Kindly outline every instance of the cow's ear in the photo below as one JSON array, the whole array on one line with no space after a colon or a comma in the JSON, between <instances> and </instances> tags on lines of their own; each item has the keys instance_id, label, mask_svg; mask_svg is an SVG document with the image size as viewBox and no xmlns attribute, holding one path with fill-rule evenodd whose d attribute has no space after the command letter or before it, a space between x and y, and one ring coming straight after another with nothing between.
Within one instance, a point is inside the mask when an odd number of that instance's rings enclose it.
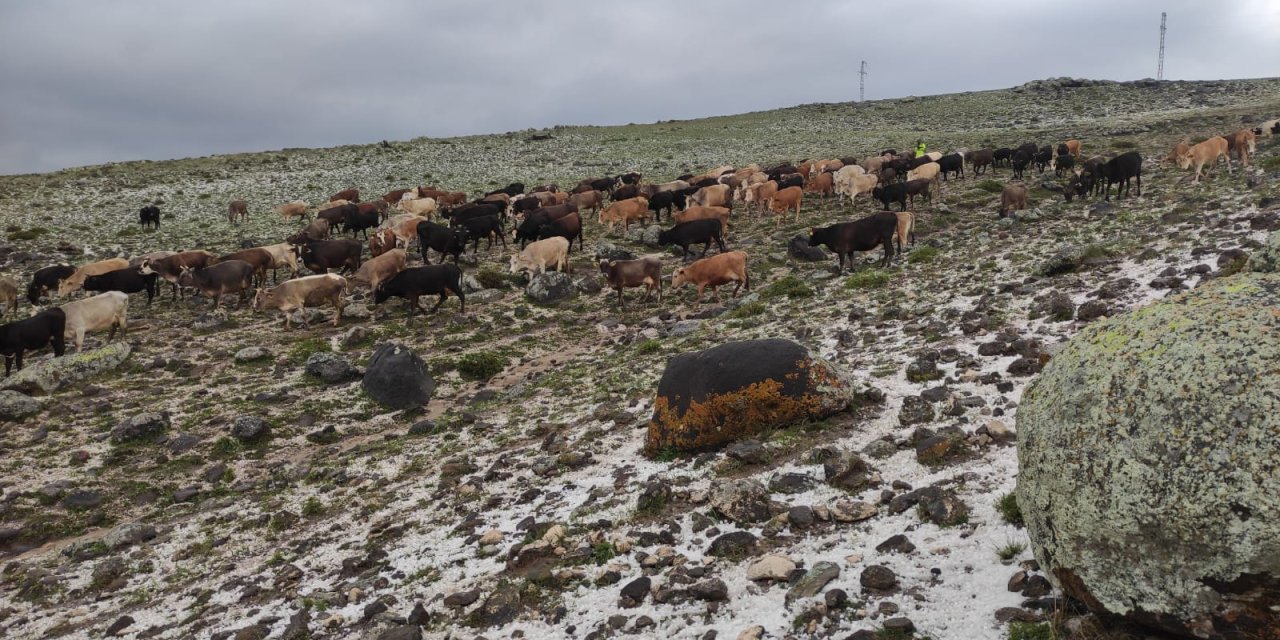
<instances>
[{"instance_id":1,"label":"cow's ear","mask_svg":"<svg viewBox=\"0 0 1280 640\"><path fill-rule=\"evenodd\" d=\"M612 267L616 266L617 262L616 260L610 260L608 263L609 266Z\"/></svg>"}]
</instances>

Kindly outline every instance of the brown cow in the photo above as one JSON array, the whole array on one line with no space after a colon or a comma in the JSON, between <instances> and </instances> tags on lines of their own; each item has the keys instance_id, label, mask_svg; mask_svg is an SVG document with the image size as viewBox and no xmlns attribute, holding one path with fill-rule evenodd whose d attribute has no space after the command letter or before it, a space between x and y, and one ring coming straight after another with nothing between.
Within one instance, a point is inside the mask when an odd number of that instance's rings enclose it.
<instances>
[{"instance_id":1,"label":"brown cow","mask_svg":"<svg viewBox=\"0 0 1280 640\"><path fill-rule=\"evenodd\" d=\"M662 300L661 269L661 262L658 256L645 256L640 258L631 260L601 260L599 264L600 271L604 274L609 286L616 288L618 295L619 306L625 307L623 288L644 286L646 290L642 302L647 301L655 288L659 304Z\"/></svg>"},{"instance_id":2,"label":"brown cow","mask_svg":"<svg viewBox=\"0 0 1280 640\"><path fill-rule=\"evenodd\" d=\"M624 232L628 229L631 221L637 220L643 223L649 219L648 201L643 195L633 198L616 202L598 213L598 223L609 223L609 233L613 231L615 222L621 222L624 226Z\"/></svg>"},{"instance_id":3,"label":"brown cow","mask_svg":"<svg viewBox=\"0 0 1280 640\"><path fill-rule=\"evenodd\" d=\"M1069 154L1076 157L1079 157L1081 152L1081 144L1079 140L1074 139L1068 140L1064 143L1066 146Z\"/></svg>"},{"instance_id":4,"label":"brown cow","mask_svg":"<svg viewBox=\"0 0 1280 640\"><path fill-rule=\"evenodd\" d=\"M710 206L731 207L732 201L732 194L729 185L717 184L715 185L707 186L700 189L687 199L687 206Z\"/></svg>"},{"instance_id":5,"label":"brown cow","mask_svg":"<svg viewBox=\"0 0 1280 640\"><path fill-rule=\"evenodd\" d=\"M594 212L599 213L604 204L604 193L598 190L591 189L586 191L571 194L568 198L567 202L577 207L579 211L585 212L587 210Z\"/></svg>"},{"instance_id":6,"label":"brown cow","mask_svg":"<svg viewBox=\"0 0 1280 640\"><path fill-rule=\"evenodd\" d=\"M676 289L688 282L698 287L695 309L700 308L703 292L706 287L711 287L717 303L719 302L718 287L731 282L736 283L731 297L736 297L739 289L745 285L747 291L750 291L750 280L746 268L747 253L740 251L731 251L707 258L700 259L685 267L676 269L673 273L671 289Z\"/></svg>"},{"instance_id":7,"label":"brown cow","mask_svg":"<svg viewBox=\"0 0 1280 640\"><path fill-rule=\"evenodd\" d=\"M305 221L308 217L308 205L305 201L299 200L279 204L275 207L275 211L281 214L282 218L287 221L291 218L296 217L301 218Z\"/></svg>"},{"instance_id":8,"label":"brown cow","mask_svg":"<svg viewBox=\"0 0 1280 640\"><path fill-rule=\"evenodd\" d=\"M895 233L897 244L897 254L903 254L903 243L909 240L910 246L915 246L915 234L914 230L915 218L915 214L910 211L904 211L902 212L896 212L897 222Z\"/></svg>"},{"instance_id":9,"label":"brown cow","mask_svg":"<svg viewBox=\"0 0 1280 640\"><path fill-rule=\"evenodd\" d=\"M1007 213L1014 211L1025 209L1027 205L1028 188L1023 185L1011 185L1004 186L1002 193L999 214L1001 218L1006 217Z\"/></svg>"},{"instance_id":10,"label":"brown cow","mask_svg":"<svg viewBox=\"0 0 1280 640\"><path fill-rule=\"evenodd\" d=\"M1249 167L1249 154L1256 151L1256 139L1255 134L1252 129L1246 128L1234 132L1229 139L1230 145L1235 152L1242 166Z\"/></svg>"},{"instance_id":11,"label":"brown cow","mask_svg":"<svg viewBox=\"0 0 1280 640\"><path fill-rule=\"evenodd\" d=\"M355 188L349 188L330 196L329 201L331 202L340 200L344 200L353 203L360 203L359 190Z\"/></svg>"},{"instance_id":12,"label":"brown cow","mask_svg":"<svg viewBox=\"0 0 1280 640\"><path fill-rule=\"evenodd\" d=\"M382 196L382 201L389 205L393 206L400 202L400 201L406 193L413 192L417 193L415 189L396 189Z\"/></svg>"},{"instance_id":13,"label":"brown cow","mask_svg":"<svg viewBox=\"0 0 1280 640\"><path fill-rule=\"evenodd\" d=\"M144 261L140 266L142 274L157 273L165 280L171 283L171 298L177 298L180 293L180 288L177 283L180 275L184 270L205 268L216 259L216 254L203 250L193 250L178 253L169 257Z\"/></svg>"},{"instance_id":14,"label":"brown cow","mask_svg":"<svg viewBox=\"0 0 1280 640\"><path fill-rule=\"evenodd\" d=\"M834 190L834 177L832 173L828 172L823 172L812 178L805 187L805 192L819 194L825 197L831 195Z\"/></svg>"},{"instance_id":15,"label":"brown cow","mask_svg":"<svg viewBox=\"0 0 1280 640\"><path fill-rule=\"evenodd\" d=\"M787 211L794 208L795 212L795 221L798 221L802 199L802 188L795 186L778 191L769 202L769 207L772 212L778 216L776 219L779 226Z\"/></svg>"},{"instance_id":16,"label":"brown cow","mask_svg":"<svg viewBox=\"0 0 1280 640\"><path fill-rule=\"evenodd\" d=\"M395 248L363 263L350 280L356 283L366 285L372 290L376 290L381 282L391 277L405 269L407 256L403 249Z\"/></svg>"},{"instance_id":17,"label":"brown cow","mask_svg":"<svg viewBox=\"0 0 1280 640\"><path fill-rule=\"evenodd\" d=\"M236 217L239 216L241 223L247 218L248 212L248 203L243 200L234 200L228 204L228 221L234 224L236 221Z\"/></svg>"},{"instance_id":18,"label":"brown cow","mask_svg":"<svg viewBox=\"0 0 1280 640\"><path fill-rule=\"evenodd\" d=\"M371 257L377 257L393 249L397 246L397 239L392 229L382 229L374 234L369 240L368 244L370 251Z\"/></svg>"},{"instance_id":19,"label":"brown cow","mask_svg":"<svg viewBox=\"0 0 1280 640\"><path fill-rule=\"evenodd\" d=\"M82 288L84 281L88 276L101 275L112 271L129 268L129 261L122 258L113 258L81 265L73 274L58 284L58 295L65 296Z\"/></svg>"},{"instance_id":20,"label":"brown cow","mask_svg":"<svg viewBox=\"0 0 1280 640\"><path fill-rule=\"evenodd\" d=\"M1188 166L1182 166L1182 159L1190 151L1190 146L1184 142L1178 142L1168 155L1161 160L1161 164L1166 163L1172 163L1185 170Z\"/></svg>"},{"instance_id":21,"label":"brown cow","mask_svg":"<svg viewBox=\"0 0 1280 640\"><path fill-rule=\"evenodd\" d=\"M259 287L265 283L265 276L266 270L272 268L275 262L271 252L260 247L255 247L234 252L217 258L209 264L213 265L232 260L240 260L248 263L254 267L256 283Z\"/></svg>"}]
</instances>

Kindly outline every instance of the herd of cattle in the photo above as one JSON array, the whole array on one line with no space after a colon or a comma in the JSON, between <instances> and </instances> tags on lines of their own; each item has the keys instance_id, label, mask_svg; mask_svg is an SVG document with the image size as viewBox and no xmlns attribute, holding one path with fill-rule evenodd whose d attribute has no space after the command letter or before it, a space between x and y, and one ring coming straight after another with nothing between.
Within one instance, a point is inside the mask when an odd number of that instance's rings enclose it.
<instances>
[{"instance_id":1,"label":"herd of cattle","mask_svg":"<svg viewBox=\"0 0 1280 640\"><path fill-rule=\"evenodd\" d=\"M847 198L851 204L864 193L884 209L861 219L810 229L809 246L825 246L837 255L840 272L855 253L884 248L884 267L914 239L915 198L929 203L941 180L964 179L966 164L975 176L1007 166L1017 180L1030 168L1068 178L1062 190L1067 202L1098 193L1108 200L1114 184L1119 198L1128 194L1133 179L1141 196L1142 156L1136 151L1081 160L1081 141L1068 140L1054 147L1029 143L1015 148L956 150L947 154L886 151L865 159L843 158L738 168L726 166L659 184L645 183L640 172L583 180L567 192L549 184L528 189L518 182L470 201L466 193L421 187L394 190L371 202L361 202L358 189L343 190L315 208L300 200L274 207L285 221L302 218L306 227L277 244L246 248L220 256L205 250L164 251L73 266L59 263L34 272L25 296L33 306L55 291L63 299L81 290L98 294L38 310L28 318L0 325L0 353L4 353L6 377L14 364L21 370L24 352L51 346L56 356L63 355L68 337L81 350L86 333L110 329L109 339L126 330L129 294L145 292L150 306L161 281L169 282L173 299L193 290L212 299L215 310L224 295L238 295L243 305L252 291L255 310L279 309L289 329L296 311L332 305L335 327L354 287L368 287L375 305L395 296L407 299L411 318L422 296L438 296L433 313L453 294L465 313L465 290L459 260L469 244L475 255L482 240L507 247L508 225L521 249L509 258L511 274L572 270L568 258L575 240L583 252L583 216L593 212L608 234L666 216L673 226L657 235L661 246L680 246L687 261L691 246L702 245L701 258L673 271L670 286L695 285L699 306L705 289L734 284L733 295L750 286L746 252L727 250L724 240L734 207L776 215L778 225L789 212L798 222L804 194ZM1232 152L1247 167L1258 136L1280 135L1280 121L1272 121L1194 145L1180 144L1164 159L1185 170L1194 164L1197 183L1206 164L1210 176L1220 157L1230 166ZM631 259L600 259L598 268L623 305L623 289L638 287L662 300L661 260L655 255ZM1001 217L1027 206L1027 186L1013 183L1004 186L998 212ZM0 305L17 310L18 284L0 275ZM238 199L228 204L228 222L243 222L249 215L249 203ZM139 224L158 229L162 217L156 205L139 210ZM423 265L409 267L407 252L416 242ZM278 284L277 273L285 267L296 277ZM352 238L330 239L337 231L352 233ZM439 264L431 264L431 251L439 254ZM712 243L720 253L705 257ZM297 277L303 267L315 275ZM275 286L266 287L268 269ZM300 322L310 327L305 311Z\"/></svg>"}]
</instances>

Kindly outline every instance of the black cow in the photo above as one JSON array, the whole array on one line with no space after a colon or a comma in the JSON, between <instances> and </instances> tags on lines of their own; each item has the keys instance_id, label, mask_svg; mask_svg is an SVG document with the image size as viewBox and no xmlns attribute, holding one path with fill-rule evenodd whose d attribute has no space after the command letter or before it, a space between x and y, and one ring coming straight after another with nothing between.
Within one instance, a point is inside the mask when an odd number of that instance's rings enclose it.
<instances>
[{"instance_id":1,"label":"black cow","mask_svg":"<svg viewBox=\"0 0 1280 640\"><path fill-rule=\"evenodd\" d=\"M1122 197L1122 190L1125 195L1130 194L1130 179L1137 178L1138 196L1141 196L1141 179L1142 157L1138 151L1130 151L1116 157L1099 166L1099 178L1105 180L1104 193L1104 199L1109 201L1109 191L1112 184L1117 184L1117 198Z\"/></svg>"},{"instance_id":2,"label":"black cow","mask_svg":"<svg viewBox=\"0 0 1280 640\"><path fill-rule=\"evenodd\" d=\"M931 189L932 181L927 179L914 179L901 184L905 194L910 198L912 207L914 207L914 198L918 195L922 196L925 202L931 203L932 196Z\"/></svg>"},{"instance_id":3,"label":"black cow","mask_svg":"<svg viewBox=\"0 0 1280 640\"><path fill-rule=\"evenodd\" d=\"M147 301L148 307L156 294L158 273L154 272L143 274L140 267L115 270L103 274L86 277L83 286L84 290L94 292L118 291L129 294L145 291L147 295Z\"/></svg>"},{"instance_id":4,"label":"black cow","mask_svg":"<svg viewBox=\"0 0 1280 640\"><path fill-rule=\"evenodd\" d=\"M926 155L909 160L906 163L907 171L912 170L934 161L933 159Z\"/></svg>"},{"instance_id":5,"label":"black cow","mask_svg":"<svg viewBox=\"0 0 1280 640\"><path fill-rule=\"evenodd\" d=\"M714 240L722 254L726 249L722 237L722 226L719 219L699 219L680 223L671 229L660 231L658 240L660 245L677 245L681 247L686 258L690 255L689 245L703 243L705 247L700 257L705 257L710 245Z\"/></svg>"},{"instance_id":6,"label":"black cow","mask_svg":"<svg viewBox=\"0 0 1280 640\"><path fill-rule=\"evenodd\" d=\"M799 172L782 176L777 180L778 184L778 190L781 191L783 189L793 186L804 187L804 178Z\"/></svg>"},{"instance_id":7,"label":"black cow","mask_svg":"<svg viewBox=\"0 0 1280 640\"><path fill-rule=\"evenodd\" d=\"M143 229L150 227L158 230L160 223L160 208L154 205L148 205L143 207L139 211L139 222Z\"/></svg>"},{"instance_id":8,"label":"black cow","mask_svg":"<svg viewBox=\"0 0 1280 640\"><path fill-rule=\"evenodd\" d=\"M570 204L564 204L541 208L528 214L515 230L515 239L521 242L522 250L527 243L538 239L538 230L545 224L557 219L577 212L577 206Z\"/></svg>"},{"instance_id":9,"label":"black cow","mask_svg":"<svg viewBox=\"0 0 1280 640\"><path fill-rule=\"evenodd\" d=\"M958 153L955 153L941 157L937 161L940 167L940 173L943 181L947 181L947 173L956 173L957 180L964 178L964 157Z\"/></svg>"},{"instance_id":10,"label":"black cow","mask_svg":"<svg viewBox=\"0 0 1280 640\"><path fill-rule=\"evenodd\" d=\"M538 240L554 237L563 237L569 241L569 249L571 250L573 239L578 239L580 251L584 250L581 218L579 213L575 212L553 220L540 226L537 231Z\"/></svg>"},{"instance_id":11,"label":"black cow","mask_svg":"<svg viewBox=\"0 0 1280 640\"><path fill-rule=\"evenodd\" d=\"M33 274L32 279L27 289L27 298L31 304L36 305L43 296L51 290L56 291L60 282L75 273L76 268L66 264L60 264L39 269Z\"/></svg>"},{"instance_id":12,"label":"black cow","mask_svg":"<svg viewBox=\"0 0 1280 640\"><path fill-rule=\"evenodd\" d=\"M1075 158L1069 154L1057 156L1055 163L1055 176L1060 177L1064 176L1064 172L1069 172L1075 165Z\"/></svg>"},{"instance_id":13,"label":"black cow","mask_svg":"<svg viewBox=\"0 0 1280 640\"><path fill-rule=\"evenodd\" d=\"M349 203L348 204L327 208L317 213L317 219L323 219L329 222L330 234L342 224L343 224L348 217L358 213L358 205Z\"/></svg>"},{"instance_id":14,"label":"black cow","mask_svg":"<svg viewBox=\"0 0 1280 640\"><path fill-rule=\"evenodd\" d=\"M306 268L317 274L328 273L328 269L335 268L341 269L339 273L349 271L353 273L360 268L361 261L362 245L358 240L350 239L326 240L305 242L298 250L298 256Z\"/></svg>"},{"instance_id":15,"label":"black cow","mask_svg":"<svg viewBox=\"0 0 1280 640\"><path fill-rule=\"evenodd\" d=\"M619 175L616 179L618 185L639 185L642 178L642 173L633 171Z\"/></svg>"},{"instance_id":16,"label":"black cow","mask_svg":"<svg viewBox=\"0 0 1280 640\"><path fill-rule=\"evenodd\" d=\"M446 301L449 292L460 298L461 311L465 313L465 293L462 284L462 271L455 265L440 264L442 265L428 265L409 268L380 283L374 294L374 305L380 304L393 296L405 298L410 302L409 317L412 317L415 309L426 312L419 303L419 297L423 295L439 295L439 300L430 312L434 313Z\"/></svg>"},{"instance_id":17,"label":"black cow","mask_svg":"<svg viewBox=\"0 0 1280 640\"><path fill-rule=\"evenodd\" d=\"M876 200L881 202L885 211L889 211L891 203L895 202L899 203L901 211L906 211L907 194L906 183L894 183L882 187L878 186L872 189L872 197Z\"/></svg>"},{"instance_id":18,"label":"black cow","mask_svg":"<svg viewBox=\"0 0 1280 640\"><path fill-rule=\"evenodd\" d=\"M380 221L378 211L374 210L366 211L359 211L357 206L357 211L348 211L343 220L343 232L351 231L354 239L358 233L363 232L366 239L368 238L368 229L377 227Z\"/></svg>"},{"instance_id":19,"label":"black cow","mask_svg":"<svg viewBox=\"0 0 1280 640\"><path fill-rule=\"evenodd\" d=\"M1052 148L1046 145L1046 146L1040 148L1034 155L1033 159L1038 172L1042 175L1053 157Z\"/></svg>"},{"instance_id":20,"label":"black cow","mask_svg":"<svg viewBox=\"0 0 1280 640\"><path fill-rule=\"evenodd\" d=\"M1004 166L1008 167L1013 151L1011 148L997 148L993 153L993 166L997 167Z\"/></svg>"},{"instance_id":21,"label":"black cow","mask_svg":"<svg viewBox=\"0 0 1280 640\"><path fill-rule=\"evenodd\" d=\"M43 310L31 317L2 325L0 325L0 354L4 354L5 364L5 375L9 377L15 360L17 370L22 370L24 351L37 350L48 344L52 345L55 356L62 356L65 351L65 314L61 308L55 307Z\"/></svg>"},{"instance_id":22,"label":"black cow","mask_svg":"<svg viewBox=\"0 0 1280 640\"><path fill-rule=\"evenodd\" d=\"M719 178L707 177L690 184L691 188L695 187L700 188L714 185L719 184Z\"/></svg>"},{"instance_id":23,"label":"black cow","mask_svg":"<svg viewBox=\"0 0 1280 640\"><path fill-rule=\"evenodd\" d=\"M513 201L512 210L514 214L520 214L534 211L542 207L541 202L537 197L526 197Z\"/></svg>"},{"instance_id":24,"label":"black cow","mask_svg":"<svg viewBox=\"0 0 1280 640\"><path fill-rule=\"evenodd\" d=\"M633 184L626 184L615 189L610 196L610 201L619 201L628 199L642 195L639 185Z\"/></svg>"},{"instance_id":25,"label":"black cow","mask_svg":"<svg viewBox=\"0 0 1280 640\"><path fill-rule=\"evenodd\" d=\"M884 249L884 257L881 263L881 267L888 267L894 254L892 242L897 226L897 215L886 211L874 214L856 221L840 223L831 226L811 229L809 246L824 245L837 254L839 261L839 273L843 271L844 262L847 255L852 268L854 252L871 250L881 244Z\"/></svg>"},{"instance_id":26,"label":"black cow","mask_svg":"<svg viewBox=\"0 0 1280 640\"><path fill-rule=\"evenodd\" d=\"M489 192L485 194L486 197L492 195L500 193L504 193L509 196L514 197L524 193L525 185L522 183L516 182L518 183L512 183L502 189Z\"/></svg>"},{"instance_id":27,"label":"black cow","mask_svg":"<svg viewBox=\"0 0 1280 640\"><path fill-rule=\"evenodd\" d=\"M1032 161L1033 155L1020 148L1013 155L1011 159L1013 178L1018 179L1023 179L1023 174L1028 164Z\"/></svg>"},{"instance_id":28,"label":"black cow","mask_svg":"<svg viewBox=\"0 0 1280 640\"><path fill-rule=\"evenodd\" d=\"M468 231L464 228L453 228L431 222L424 222L417 225L420 253L425 263L429 265L428 249L432 249L440 253L442 263L446 255L453 255L456 266L460 256L465 250L465 246L470 238Z\"/></svg>"},{"instance_id":29,"label":"black cow","mask_svg":"<svg viewBox=\"0 0 1280 640\"><path fill-rule=\"evenodd\" d=\"M445 217L450 220L450 226L458 226L467 220L472 219L490 216L496 216L505 221L505 208L499 205L488 203L466 203L446 213Z\"/></svg>"},{"instance_id":30,"label":"black cow","mask_svg":"<svg viewBox=\"0 0 1280 640\"><path fill-rule=\"evenodd\" d=\"M492 249L494 236L501 241L503 248L506 249L505 234L501 217L497 215L487 215L478 217L469 217L454 225L464 229L473 242L473 255L477 253L479 243L482 238L488 238L487 252Z\"/></svg>"},{"instance_id":31,"label":"black cow","mask_svg":"<svg viewBox=\"0 0 1280 640\"><path fill-rule=\"evenodd\" d=\"M671 217L673 208L677 210L682 210L686 208L687 196L681 191L672 190L655 193L648 201L648 208L655 213L655 221L661 221L661 211L666 210L669 220Z\"/></svg>"}]
</instances>

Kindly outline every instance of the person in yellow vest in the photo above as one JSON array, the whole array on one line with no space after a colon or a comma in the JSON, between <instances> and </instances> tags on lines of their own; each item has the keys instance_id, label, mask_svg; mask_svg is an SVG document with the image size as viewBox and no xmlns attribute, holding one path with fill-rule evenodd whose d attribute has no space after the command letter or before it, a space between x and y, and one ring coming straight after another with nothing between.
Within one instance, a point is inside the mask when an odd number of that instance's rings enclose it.
<instances>
[{"instance_id":1,"label":"person in yellow vest","mask_svg":"<svg viewBox=\"0 0 1280 640\"><path fill-rule=\"evenodd\" d=\"M922 139L918 139L915 153L915 157L919 158L924 156L926 152L926 146Z\"/></svg>"}]
</instances>

